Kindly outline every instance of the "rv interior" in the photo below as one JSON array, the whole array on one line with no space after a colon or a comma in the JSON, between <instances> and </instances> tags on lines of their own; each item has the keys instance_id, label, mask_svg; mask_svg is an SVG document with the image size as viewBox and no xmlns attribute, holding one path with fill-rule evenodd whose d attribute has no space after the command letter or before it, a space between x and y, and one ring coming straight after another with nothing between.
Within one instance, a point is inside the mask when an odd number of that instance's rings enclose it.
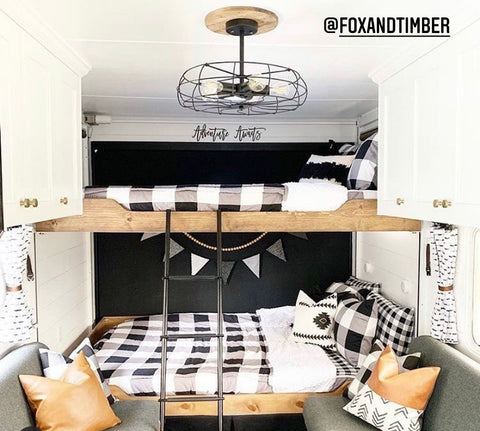
<instances>
[{"instance_id":1,"label":"rv interior","mask_svg":"<svg viewBox=\"0 0 480 431\"><path fill-rule=\"evenodd\" d=\"M476 0L360 0L240 1L188 0L0 0L0 395L0 429L7 431L197 430L320 431L382 430L389 431L476 431L480 430L480 196L476 183L479 152L477 120L480 114L480 3Z\"/></svg>"}]
</instances>

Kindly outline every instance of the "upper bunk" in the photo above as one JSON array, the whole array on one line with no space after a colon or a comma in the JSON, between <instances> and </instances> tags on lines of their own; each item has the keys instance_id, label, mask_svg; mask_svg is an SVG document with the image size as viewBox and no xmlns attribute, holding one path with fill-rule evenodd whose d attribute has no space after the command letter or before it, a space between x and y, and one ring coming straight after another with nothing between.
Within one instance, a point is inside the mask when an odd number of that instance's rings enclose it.
<instances>
[{"instance_id":1,"label":"upper bunk","mask_svg":"<svg viewBox=\"0 0 480 431\"><path fill-rule=\"evenodd\" d=\"M348 167L338 165L345 156L338 156L342 143L326 143L238 144L106 142L92 142L91 154L92 183L97 185L114 184L119 186L86 188L82 214L36 223L37 232L165 232L166 215L165 210L172 209L171 232L217 232L215 208L222 208L222 231L227 232L297 232L408 231L420 231L421 221L377 215L376 192L369 190L351 190L328 181L297 182L304 173L307 177L325 173L325 166L310 165L312 157L334 156L327 159L327 171L333 167L334 175L344 175L341 182L345 184ZM197 184L197 186L169 186L168 184ZM145 187L138 184L158 184Z\"/></svg>"}]
</instances>

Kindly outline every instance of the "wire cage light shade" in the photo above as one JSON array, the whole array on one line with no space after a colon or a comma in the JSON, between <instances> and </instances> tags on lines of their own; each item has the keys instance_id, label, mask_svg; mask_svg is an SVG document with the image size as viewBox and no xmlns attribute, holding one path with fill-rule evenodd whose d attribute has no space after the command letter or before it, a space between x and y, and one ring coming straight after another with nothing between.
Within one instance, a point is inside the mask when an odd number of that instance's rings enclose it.
<instances>
[{"instance_id":1,"label":"wire cage light shade","mask_svg":"<svg viewBox=\"0 0 480 431\"><path fill-rule=\"evenodd\" d=\"M181 77L177 89L177 98L180 106L199 112L230 115L255 115L274 114L292 111L304 104L308 92L307 85L298 72L288 67L261 62L244 61L244 37L267 31L272 28L272 23L276 25L276 15L263 9L234 7L232 8L223 8L213 12L206 17L217 16L221 18L220 27L216 21L213 28L207 23L208 27L213 31L220 32L239 37L239 61L225 61L205 63L193 67L186 70ZM239 9L248 17L230 19L229 12L238 13ZM260 18L261 26L257 20L247 16L252 13Z\"/></svg>"},{"instance_id":2,"label":"wire cage light shade","mask_svg":"<svg viewBox=\"0 0 480 431\"><path fill-rule=\"evenodd\" d=\"M207 63L190 68L181 76L177 90L177 97L181 106L201 112L231 115L256 115L281 113L295 110L305 102L308 92L306 84L298 72L287 67L272 64L256 62L243 62L244 72L240 73L241 65L239 61Z\"/></svg>"}]
</instances>

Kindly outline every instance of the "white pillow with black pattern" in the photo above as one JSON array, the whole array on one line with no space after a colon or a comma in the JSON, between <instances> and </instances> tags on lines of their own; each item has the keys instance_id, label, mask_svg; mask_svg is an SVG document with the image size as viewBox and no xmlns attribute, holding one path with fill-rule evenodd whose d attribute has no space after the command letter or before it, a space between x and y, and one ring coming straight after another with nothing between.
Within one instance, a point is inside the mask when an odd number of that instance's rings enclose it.
<instances>
[{"instance_id":1,"label":"white pillow with black pattern","mask_svg":"<svg viewBox=\"0 0 480 431\"><path fill-rule=\"evenodd\" d=\"M353 399L366 384L381 354L384 350L386 346L377 339L373 344L370 354L366 358L357 374L351 383L345 390L343 394L347 399ZM420 366L421 352L415 352L413 353L409 353L403 356L398 356L396 357L398 365L399 371L401 373L418 368Z\"/></svg>"},{"instance_id":2,"label":"white pillow with black pattern","mask_svg":"<svg viewBox=\"0 0 480 431\"><path fill-rule=\"evenodd\" d=\"M85 338L73 352L67 357L60 353L51 350L40 348L39 351L44 376L56 380L60 380L68 365L73 362L74 358L82 351L94 374L100 383L105 394L110 404L113 404L116 400L112 394L108 385L105 381L94 351L89 339Z\"/></svg>"},{"instance_id":3,"label":"white pillow with black pattern","mask_svg":"<svg viewBox=\"0 0 480 431\"><path fill-rule=\"evenodd\" d=\"M317 302L313 300L304 292L300 290L297 299L295 309L295 315L292 332L290 338L291 340L299 343L312 344L318 345L328 350L335 350L335 341L333 337L333 325L334 317L337 306L337 294L335 293Z\"/></svg>"},{"instance_id":4,"label":"white pillow with black pattern","mask_svg":"<svg viewBox=\"0 0 480 431\"><path fill-rule=\"evenodd\" d=\"M352 365L356 367L361 365L368 355L371 349L377 326L377 305L374 299L366 300L360 300L354 295L350 295L339 301L334 320L334 336L336 343L336 350Z\"/></svg>"},{"instance_id":5,"label":"white pillow with black pattern","mask_svg":"<svg viewBox=\"0 0 480 431\"><path fill-rule=\"evenodd\" d=\"M378 150L377 133L363 141L358 150L352 163L348 174L347 183L348 189L355 190L377 190Z\"/></svg>"},{"instance_id":6,"label":"white pillow with black pattern","mask_svg":"<svg viewBox=\"0 0 480 431\"><path fill-rule=\"evenodd\" d=\"M348 156L341 155L329 156L325 156L311 155L306 164L303 166L299 176L299 182L318 181L326 181L345 186L347 186L347 179L350 168L355 156L348 155Z\"/></svg>"},{"instance_id":7,"label":"white pillow with black pattern","mask_svg":"<svg viewBox=\"0 0 480 431\"><path fill-rule=\"evenodd\" d=\"M414 309L400 306L391 301L380 294L375 292L371 292L366 299L375 299L378 306L378 323L377 327L376 338L381 341L384 345L390 345L395 354L399 355L403 355L407 353L409 345L414 335L415 327L415 316Z\"/></svg>"}]
</instances>

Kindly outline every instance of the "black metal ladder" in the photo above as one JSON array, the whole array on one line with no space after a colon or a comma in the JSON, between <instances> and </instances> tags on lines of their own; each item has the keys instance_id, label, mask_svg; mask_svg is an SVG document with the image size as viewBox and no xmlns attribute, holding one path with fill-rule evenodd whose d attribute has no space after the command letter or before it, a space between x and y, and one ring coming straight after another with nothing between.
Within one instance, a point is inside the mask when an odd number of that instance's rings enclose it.
<instances>
[{"instance_id":1,"label":"black metal ladder","mask_svg":"<svg viewBox=\"0 0 480 431\"><path fill-rule=\"evenodd\" d=\"M163 283L163 316L161 342L161 359L160 406L159 431L165 431L166 404L169 402L184 402L217 401L218 431L223 431L223 336L223 289L222 266L222 216L221 211L217 211L217 230L216 235L217 261L216 276L196 276L188 275L170 276L170 248L171 226L171 211L167 209L166 214L165 245L165 257ZM200 396L196 395L167 397L166 391L167 357L167 344L168 340L183 338L217 338L217 394L212 396ZM214 333L195 333L173 334L168 334L168 305L169 285L170 281L194 281L216 281L217 293L217 331Z\"/></svg>"}]
</instances>

